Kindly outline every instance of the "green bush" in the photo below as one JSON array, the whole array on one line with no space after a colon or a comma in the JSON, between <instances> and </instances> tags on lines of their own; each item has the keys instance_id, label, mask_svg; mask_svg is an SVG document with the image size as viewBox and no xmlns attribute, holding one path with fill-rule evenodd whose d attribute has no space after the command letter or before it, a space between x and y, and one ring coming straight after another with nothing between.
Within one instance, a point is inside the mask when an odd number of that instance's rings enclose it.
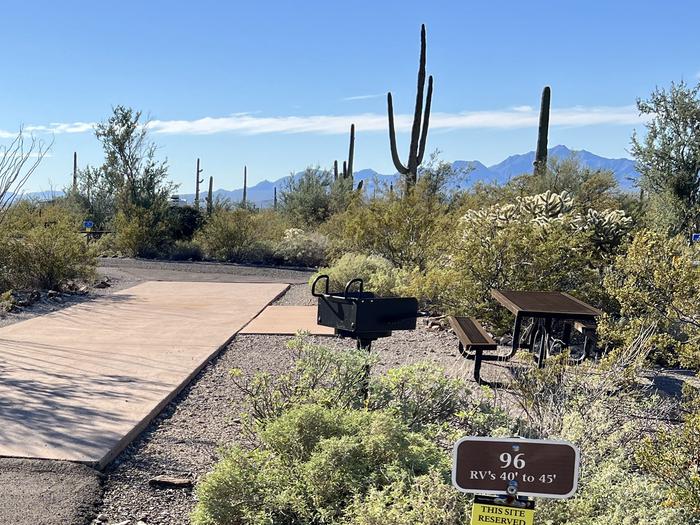
<instances>
[{"instance_id":1,"label":"green bush","mask_svg":"<svg viewBox=\"0 0 700 525\"><path fill-rule=\"evenodd\" d=\"M293 228L285 231L284 236L277 244L274 250L274 256L288 264L300 266L318 266L325 261L327 242L327 238L321 234L315 233L307 233L300 229Z\"/></svg>"},{"instance_id":2,"label":"green bush","mask_svg":"<svg viewBox=\"0 0 700 525\"><path fill-rule=\"evenodd\" d=\"M165 214L165 220L167 224L167 235L170 240L175 241L190 241L194 235L204 222L204 217L201 211L195 207L191 206L169 206Z\"/></svg>"},{"instance_id":3,"label":"green bush","mask_svg":"<svg viewBox=\"0 0 700 525\"><path fill-rule=\"evenodd\" d=\"M331 196L332 178L328 171L310 167L299 177L291 175L286 186L280 193L280 209L296 227L303 228L315 227L327 219L331 214L332 200Z\"/></svg>"},{"instance_id":4,"label":"green bush","mask_svg":"<svg viewBox=\"0 0 700 525\"><path fill-rule=\"evenodd\" d=\"M409 270L416 268L423 270L428 267L431 260L438 258L451 241L451 233L454 229L454 217L450 214L448 204L428 185L428 179L421 179L412 192L403 196L393 192L382 199L371 199L367 204L356 200L343 212L333 216L320 228L331 240L330 252L331 258L339 258L343 253L351 252L382 257L397 267Z\"/></svg>"},{"instance_id":5,"label":"green bush","mask_svg":"<svg viewBox=\"0 0 700 525\"><path fill-rule=\"evenodd\" d=\"M697 299L700 295L700 268L693 263L697 256L682 237L668 238L662 234L649 231L641 231L636 236L625 254L618 257L604 281L605 290L619 304L619 315L606 316L601 324L600 334L611 344L618 348L629 346L643 327L655 326L655 333L649 342L652 347L651 358L658 363L674 365L680 362L684 366L700 367L700 306Z\"/></svg>"},{"instance_id":6,"label":"green bush","mask_svg":"<svg viewBox=\"0 0 700 525\"><path fill-rule=\"evenodd\" d=\"M426 361L418 364L391 369L386 374L374 379L370 393L370 407L381 408L398 413L411 429L419 429L426 425L450 420L468 404L467 399L470 393L463 380L447 377L443 369Z\"/></svg>"},{"instance_id":7,"label":"green bush","mask_svg":"<svg viewBox=\"0 0 700 525\"><path fill-rule=\"evenodd\" d=\"M325 274L329 276L329 290L335 292L343 291L346 285L351 279L360 278L364 280L365 289L376 293L381 296L388 296L395 295L401 273L390 261L379 256L367 255L355 253L346 253L341 257L330 267L322 268L310 278L310 284L318 275Z\"/></svg>"},{"instance_id":8,"label":"green bush","mask_svg":"<svg viewBox=\"0 0 700 525\"><path fill-rule=\"evenodd\" d=\"M186 241L182 240L180 241L176 241L169 250L169 259L176 261L202 261L204 257L202 249L199 244L193 241Z\"/></svg>"},{"instance_id":9,"label":"green bush","mask_svg":"<svg viewBox=\"0 0 700 525\"><path fill-rule=\"evenodd\" d=\"M118 252L130 257L157 258L166 252L169 240L167 236L167 225L160 220L159 212L145 208L132 207L128 215L122 212L118 212L114 222L116 232L114 238L114 247Z\"/></svg>"},{"instance_id":10,"label":"green bush","mask_svg":"<svg viewBox=\"0 0 700 525\"><path fill-rule=\"evenodd\" d=\"M645 439L637 451L637 459L641 465L652 476L667 488L668 505L677 508L684 510L700 521L700 413L697 409L687 415L682 424L669 427L662 428L652 436Z\"/></svg>"},{"instance_id":11,"label":"green bush","mask_svg":"<svg viewBox=\"0 0 700 525\"><path fill-rule=\"evenodd\" d=\"M270 254L259 234L254 217L255 213L246 209L236 209L229 211L223 210L215 212L207 220L205 225L194 238L202 248L207 257L215 260L233 262L261 262L269 259Z\"/></svg>"},{"instance_id":12,"label":"green bush","mask_svg":"<svg viewBox=\"0 0 700 525\"><path fill-rule=\"evenodd\" d=\"M365 498L356 498L347 510L347 525L460 525L468 522L469 512L468 499L461 494L438 472L433 471L426 475L416 477L411 480L397 480L382 489L371 488Z\"/></svg>"},{"instance_id":13,"label":"green bush","mask_svg":"<svg viewBox=\"0 0 700 525\"><path fill-rule=\"evenodd\" d=\"M427 474L436 469L444 474L449 470L449 457L421 434L410 432L398 417L385 412L326 408L316 405L301 405L290 409L277 419L269 422L259 434L259 448L251 452L238 448L229 449L223 461L197 486L198 503L193 516L193 523L199 525L243 523L331 523L343 520L348 507L371 490L379 490L397 481Z\"/></svg>"},{"instance_id":14,"label":"green bush","mask_svg":"<svg viewBox=\"0 0 700 525\"><path fill-rule=\"evenodd\" d=\"M47 227L37 226L26 231L0 235L0 291L15 288L29 288L58 289L69 280L88 279L94 277L95 260L86 245L85 239L73 229L71 225L64 223L58 223Z\"/></svg>"}]
</instances>

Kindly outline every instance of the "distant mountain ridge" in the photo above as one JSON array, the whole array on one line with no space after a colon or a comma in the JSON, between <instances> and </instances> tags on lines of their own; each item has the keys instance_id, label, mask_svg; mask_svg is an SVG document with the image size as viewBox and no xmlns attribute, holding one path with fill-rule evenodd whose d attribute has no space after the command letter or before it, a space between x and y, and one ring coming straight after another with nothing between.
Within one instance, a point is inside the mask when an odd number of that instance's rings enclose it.
<instances>
[{"instance_id":1,"label":"distant mountain ridge","mask_svg":"<svg viewBox=\"0 0 700 525\"><path fill-rule=\"evenodd\" d=\"M516 176L532 172L535 152L531 151L525 154L513 155L494 165L487 166L477 160L457 160L452 163L453 169L466 172L466 176L459 187L470 187L477 182L504 184ZM548 150L549 158L567 159L575 156L583 166L593 169L608 170L612 171L623 190L632 190L639 176L633 160L625 158L611 159L599 156L585 150L572 150L563 145L557 145ZM270 206L273 200L274 187L278 189L278 195L287 185L291 175L272 181L265 180L248 188L247 200L259 206ZM366 192L370 194L374 191L376 186L386 186L399 180L399 174L381 174L371 169L364 169L354 172L354 178L356 183L362 180ZM214 198L224 198L236 203L242 199L242 188L233 190L217 189L214 193ZM192 202L195 194L179 194L188 202ZM297 172L293 177L300 177L303 172Z\"/></svg>"},{"instance_id":2,"label":"distant mountain ridge","mask_svg":"<svg viewBox=\"0 0 700 525\"><path fill-rule=\"evenodd\" d=\"M454 170L463 170L466 174L459 187L470 187L477 182L504 184L516 176L532 172L535 153L531 151L524 154L513 155L494 165L487 166L477 160L457 160L452 163ZM591 169L609 170L613 172L620 186L627 191L633 189L639 176L633 160L625 158L611 159L599 156L585 150L574 151L560 144L548 150L549 158L565 159L574 156L585 166ZM264 180L247 188L247 200L259 206L272 206L274 191L275 186L279 193L286 187L291 175L272 181ZM355 182L363 181L365 190L369 195L378 187L386 186L399 180L399 174L381 174L372 169L364 169L354 172ZM242 188L232 190L218 189L213 193L215 198L228 199L234 203L242 200ZM46 199L48 192L27 193L25 197ZM180 197L190 203L194 201L194 193L181 193ZM201 201L207 196L205 190L200 196ZM300 177L303 172L297 172L293 177ZM62 192L53 192L53 196L60 196Z\"/></svg>"}]
</instances>

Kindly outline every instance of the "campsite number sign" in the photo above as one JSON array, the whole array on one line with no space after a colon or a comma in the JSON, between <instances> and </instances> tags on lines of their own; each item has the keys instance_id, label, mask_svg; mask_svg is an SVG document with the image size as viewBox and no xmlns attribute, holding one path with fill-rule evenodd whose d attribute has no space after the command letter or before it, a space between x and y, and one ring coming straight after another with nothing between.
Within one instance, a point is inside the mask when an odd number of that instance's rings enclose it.
<instances>
[{"instance_id":1,"label":"campsite number sign","mask_svg":"<svg viewBox=\"0 0 700 525\"><path fill-rule=\"evenodd\" d=\"M509 486L516 487L518 496L533 496L549 498L567 498L575 493L577 486L579 462L579 453L577 448L569 442L563 441L536 440L515 438L501 439L478 437L465 437L454 445L453 484L459 491L490 495L502 495L506 493Z\"/></svg>"}]
</instances>

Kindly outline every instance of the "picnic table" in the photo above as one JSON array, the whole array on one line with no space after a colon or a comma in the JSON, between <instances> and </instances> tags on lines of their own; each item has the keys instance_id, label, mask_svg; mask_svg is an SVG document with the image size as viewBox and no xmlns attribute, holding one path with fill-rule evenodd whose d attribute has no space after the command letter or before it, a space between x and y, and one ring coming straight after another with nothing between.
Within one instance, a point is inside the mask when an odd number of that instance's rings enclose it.
<instances>
[{"instance_id":1,"label":"picnic table","mask_svg":"<svg viewBox=\"0 0 700 525\"><path fill-rule=\"evenodd\" d=\"M572 327L578 329L585 337L581 359L585 359L595 345L596 318L603 312L565 292L551 291L519 291L491 290L493 298L515 315L512 343L512 351L510 355L514 355L519 348L525 348L535 353L539 368L543 367L547 356L556 345L566 346L570 344ZM563 321L563 331L561 339L555 337L553 327L556 320ZM526 334L522 331L523 320L528 318L533 320Z\"/></svg>"}]
</instances>

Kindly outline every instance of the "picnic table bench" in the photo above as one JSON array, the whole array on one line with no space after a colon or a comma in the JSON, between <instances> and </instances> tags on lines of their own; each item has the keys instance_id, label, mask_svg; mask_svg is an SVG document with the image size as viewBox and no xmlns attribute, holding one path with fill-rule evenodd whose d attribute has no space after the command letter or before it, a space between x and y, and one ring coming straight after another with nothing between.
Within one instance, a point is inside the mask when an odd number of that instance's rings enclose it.
<instances>
[{"instance_id":1,"label":"picnic table bench","mask_svg":"<svg viewBox=\"0 0 700 525\"><path fill-rule=\"evenodd\" d=\"M479 322L475 318L460 316L449 316L448 320L459 341L459 350L462 355L468 359L474 359L474 379L479 385L497 386L496 383L489 382L481 378L481 365L483 361L500 361L510 359L511 355L493 354L484 355L484 351L493 351L497 350L498 346L494 339L490 336Z\"/></svg>"}]
</instances>

